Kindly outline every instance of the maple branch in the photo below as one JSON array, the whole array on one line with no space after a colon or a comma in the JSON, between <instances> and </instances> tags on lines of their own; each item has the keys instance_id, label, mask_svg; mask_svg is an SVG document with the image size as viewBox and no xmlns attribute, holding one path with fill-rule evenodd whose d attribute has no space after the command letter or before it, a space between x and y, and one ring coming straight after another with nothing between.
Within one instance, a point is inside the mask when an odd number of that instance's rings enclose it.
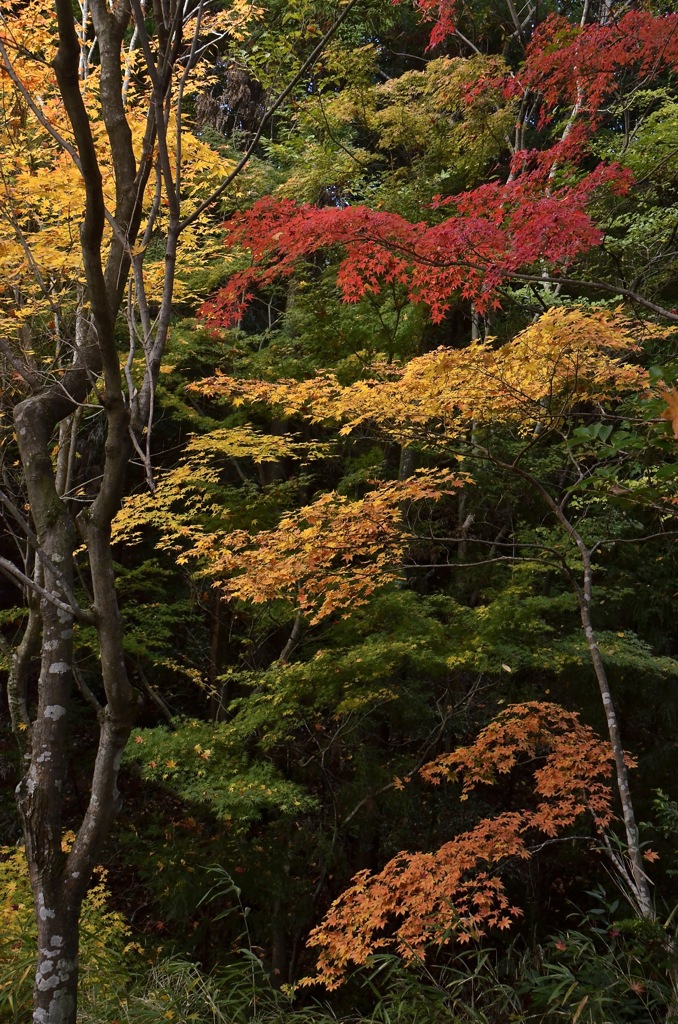
<instances>
[{"instance_id":1,"label":"maple branch","mask_svg":"<svg viewBox=\"0 0 678 1024\"><path fill-rule=\"evenodd\" d=\"M370 243L392 253L403 256L415 265L430 267L438 270L450 268L469 270L481 275L487 273L489 266L488 262L480 262L469 257L442 258L438 250L434 256L426 256L415 242L410 244L399 240L393 241L381 234L377 228L366 228L362 225L353 233L344 235L338 240L343 247L358 243ZM503 281L520 281L533 284L565 286L570 288L599 290L625 298L663 317L671 323L678 323L678 312L670 310L647 298L633 289L622 285L596 280L583 280L544 272L537 274L503 268ZM307 252L317 251L329 243L325 239L312 240L308 247ZM277 251L284 258L290 257L283 247ZM502 284L499 280L493 287L493 291L498 290ZM285 267L284 272L289 273L289 267ZM408 228L416 227L408 223Z\"/></svg>"},{"instance_id":2,"label":"maple branch","mask_svg":"<svg viewBox=\"0 0 678 1024\"><path fill-rule=\"evenodd\" d=\"M507 271L507 279L539 284L553 284L582 289L591 288L622 296L662 316L673 323L678 323L678 312L671 311L647 299L634 290L623 286L595 280L581 280L560 276L553 276L545 272L539 275L522 273L517 271ZM425 263L432 266L449 267L463 267L481 272L486 269L483 265L467 260L444 261L428 260L414 250L400 244L391 247L420 263ZM385 241L377 237L370 240L389 248Z\"/></svg>"},{"instance_id":3,"label":"maple branch","mask_svg":"<svg viewBox=\"0 0 678 1024\"><path fill-rule=\"evenodd\" d=\"M7 695L12 729L22 754L26 753L31 732L31 722L28 705L28 675L31 664L40 652L40 644L42 632L42 621L40 606L32 592L29 601L28 620L20 642L13 654L10 663L7 686Z\"/></svg>"},{"instance_id":4,"label":"maple branch","mask_svg":"<svg viewBox=\"0 0 678 1024\"><path fill-rule=\"evenodd\" d=\"M462 562L458 561L450 562L424 563L415 562L408 564L408 568L425 569L455 568L466 568L497 564L501 562L534 562L552 568L562 568L562 559L559 559L557 562L535 556L518 555L514 556L506 555L497 555L492 557L471 562L467 561ZM476 542L475 537L472 542Z\"/></svg>"},{"instance_id":5,"label":"maple branch","mask_svg":"<svg viewBox=\"0 0 678 1024\"><path fill-rule=\"evenodd\" d=\"M591 288L604 291L616 295L620 295L658 314L673 323L678 323L678 312L671 311L647 299L632 289L606 282L587 280L579 280L560 276L523 274L518 272L510 272L509 277L515 280L528 282L557 284L575 288Z\"/></svg>"},{"instance_id":6,"label":"maple branch","mask_svg":"<svg viewBox=\"0 0 678 1024\"><path fill-rule=\"evenodd\" d=\"M35 373L20 360L16 356L13 352L10 345L4 338L0 338L0 350L15 371L25 382L33 392L37 391L42 385L42 381L39 375Z\"/></svg>"},{"instance_id":7,"label":"maple branch","mask_svg":"<svg viewBox=\"0 0 678 1024\"><path fill-rule=\"evenodd\" d=\"M102 115L111 149L116 186L116 215L123 194L135 177L137 171L132 142L132 134L126 117L121 72L121 54L122 38L130 19L131 11L128 1L117 4L115 16L104 0L91 0L92 18L99 42L99 49L101 69L100 82Z\"/></svg>"},{"instance_id":8,"label":"maple branch","mask_svg":"<svg viewBox=\"0 0 678 1024\"><path fill-rule=\"evenodd\" d=\"M73 129L81 165L81 174L85 190L85 210L80 232L85 271L100 357L106 384L106 404L111 425L114 419L126 417L122 395L119 361L114 336L114 321L101 260L101 249L106 215L101 170L89 118L80 89L79 74L80 47L75 28L70 0L55 0L59 33L59 46L53 64L66 111ZM107 459L100 493L97 499L98 504L114 500L115 476L109 469L113 460Z\"/></svg>"},{"instance_id":9,"label":"maple branch","mask_svg":"<svg viewBox=\"0 0 678 1024\"><path fill-rule=\"evenodd\" d=\"M168 201L171 221L177 221L179 217L179 201L175 190L172 171L170 163L165 112L165 99L169 83L167 67L171 66L169 41L162 47L160 56L163 66L159 67L154 58L149 37L145 25L144 13L139 0L131 0L131 2L148 73L151 80L155 122L158 141L158 158L165 184L165 194ZM172 45L177 48L180 42L180 34L178 31ZM177 12L181 5L177 4Z\"/></svg>"},{"instance_id":10,"label":"maple branch","mask_svg":"<svg viewBox=\"0 0 678 1024\"><path fill-rule=\"evenodd\" d=\"M132 65L132 59L135 52L138 38L138 28L135 22L129 45L126 52L125 63L125 68L121 93L123 104L126 108L127 102L127 96L131 79Z\"/></svg>"},{"instance_id":11,"label":"maple branch","mask_svg":"<svg viewBox=\"0 0 678 1024\"><path fill-rule=\"evenodd\" d=\"M359 160L352 151L339 140L333 132L327 117L323 102L322 93L318 91L318 102L326 134L330 140L350 158L362 170L366 171L368 165Z\"/></svg>"},{"instance_id":12,"label":"maple branch","mask_svg":"<svg viewBox=\"0 0 678 1024\"><path fill-rule=\"evenodd\" d=\"M125 78L122 73L123 38L131 17L129 0L113 5L111 10L105 0L92 0L92 18L100 43L101 85L102 113L113 162L115 182L115 209L113 215L106 209L105 214L114 236L108 255L105 276L111 307L117 310L124 294L132 248L141 222L143 196L151 169L153 149L156 135L155 109L152 103L146 117L146 126L137 165L130 128L126 115L126 93L127 72L131 70L131 53L138 34L135 29L127 58Z\"/></svg>"},{"instance_id":13,"label":"maple branch","mask_svg":"<svg viewBox=\"0 0 678 1024\"><path fill-rule=\"evenodd\" d=\"M135 659L134 666L139 679L144 688L158 708L165 719L170 730L174 731L176 727L171 711L159 694L149 681L140 663Z\"/></svg>"},{"instance_id":14,"label":"maple branch","mask_svg":"<svg viewBox=\"0 0 678 1024\"><path fill-rule=\"evenodd\" d=\"M678 536L678 531L658 531L658 532L637 537L629 538L610 538L601 540L597 542L597 547L620 544L632 543L637 544L656 539L661 539L670 538Z\"/></svg>"},{"instance_id":15,"label":"maple branch","mask_svg":"<svg viewBox=\"0 0 678 1024\"><path fill-rule=\"evenodd\" d=\"M89 703L98 717L103 712L103 707L80 673L78 666L74 661L72 667L73 676L77 686L85 700Z\"/></svg>"},{"instance_id":16,"label":"maple branch","mask_svg":"<svg viewBox=\"0 0 678 1024\"><path fill-rule=\"evenodd\" d=\"M139 430L142 424L147 427L145 465L150 466L152 426L155 400L155 385L165 347L172 309L179 237L182 232L180 198L180 165L175 168L176 180L173 176L167 134L169 107L165 112L165 104L171 84L171 69L180 47L183 22L179 14L185 8L178 3L169 35L161 40L161 52L158 64L154 59L139 0L131 0L146 65L152 83L153 97L152 107L158 140L158 161L156 193L144 237L145 242L150 239L153 222L158 212L160 200L160 184L164 181L166 198L169 208L169 221L165 246L165 257L162 296L155 324L155 337L152 336L142 272L143 252L131 258L145 340L146 370L141 388L136 396L131 420L133 428ZM196 57L192 47L186 74ZM193 41L197 40L199 22L195 29ZM180 160L181 149L177 147L176 158Z\"/></svg>"},{"instance_id":17,"label":"maple branch","mask_svg":"<svg viewBox=\"0 0 678 1024\"><path fill-rule=\"evenodd\" d=\"M291 655L296 647L300 639L303 625L303 614L299 610L296 615L291 633L279 657L279 662L283 664L287 664Z\"/></svg>"},{"instance_id":18,"label":"maple branch","mask_svg":"<svg viewBox=\"0 0 678 1024\"><path fill-rule=\"evenodd\" d=\"M55 317L58 315L58 307L53 301L51 292L46 283L23 231L17 219L10 208L3 202L2 214L14 231L16 237L24 252L25 257L43 295L48 303L51 310ZM6 189L9 196L9 190L6 184Z\"/></svg>"},{"instance_id":19,"label":"maple branch","mask_svg":"<svg viewBox=\"0 0 678 1024\"><path fill-rule=\"evenodd\" d=\"M530 845L528 848L531 855L539 853L553 845L558 844L587 841L591 840L591 835L570 835L559 837L551 837L536 845Z\"/></svg>"},{"instance_id":20,"label":"maple branch","mask_svg":"<svg viewBox=\"0 0 678 1024\"><path fill-rule=\"evenodd\" d=\"M180 231L182 231L196 220L222 196L234 179L239 175L248 163L258 144L268 122L303 78L308 70L314 65L340 27L360 0L349 0L341 14L338 16L309 56L288 84L280 93L262 117L253 138L236 166L216 189L187 217L181 222Z\"/></svg>"},{"instance_id":21,"label":"maple branch","mask_svg":"<svg viewBox=\"0 0 678 1024\"><path fill-rule=\"evenodd\" d=\"M454 34L467 46L476 54L480 56L482 51L462 33L456 25Z\"/></svg>"},{"instance_id":22,"label":"maple branch","mask_svg":"<svg viewBox=\"0 0 678 1024\"><path fill-rule=\"evenodd\" d=\"M521 22L514 4L512 0L506 0L506 4L509 12L510 17L515 29L513 36L517 38L523 45L525 41L524 36L525 27L529 24L533 14L533 10L530 5L527 21L526 19L524 26Z\"/></svg>"},{"instance_id":23,"label":"maple branch","mask_svg":"<svg viewBox=\"0 0 678 1024\"><path fill-rule=\"evenodd\" d=\"M136 341L137 333L132 300L132 287L130 282L128 289L127 315L129 339L129 352L125 367L125 375L127 382L129 401L132 402L136 394L136 389L132 375L132 369L136 348ZM150 443L150 436L147 439L147 450L142 449L132 422L129 423L128 432L131 442L141 461L150 493L155 493L155 487L149 449ZM151 402L149 413L149 419L148 434L150 434L150 425L152 421L153 403ZM142 338L142 347L146 355L146 346Z\"/></svg>"},{"instance_id":24,"label":"maple branch","mask_svg":"<svg viewBox=\"0 0 678 1024\"><path fill-rule=\"evenodd\" d=\"M512 548L516 548L516 541L503 541L496 539L492 540L476 537L469 537L467 533L454 537L439 537L431 532L425 536L425 540L431 540L437 543L452 544L459 544L463 542L472 543L494 548L501 547ZM532 548L550 553L555 558L559 559L563 556L561 552L542 543L530 542L519 542L520 548ZM420 539L424 539L423 535Z\"/></svg>"},{"instance_id":25,"label":"maple branch","mask_svg":"<svg viewBox=\"0 0 678 1024\"><path fill-rule=\"evenodd\" d=\"M668 153L664 155L660 161L656 164L642 177L638 179L633 183L633 187L636 188L648 180L662 167L673 159L678 153L678 147L673 147Z\"/></svg>"},{"instance_id":26,"label":"maple branch","mask_svg":"<svg viewBox=\"0 0 678 1024\"><path fill-rule=\"evenodd\" d=\"M415 764L407 773L405 781L417 774L427 761L431 750L436 746L442 737L449 722L460 705L467 708L477 690L481 675L474 685L470 693L465 697L464 701L450 707L442 714L440 724L430 733L424 748L420 750L418 758ZM340 827L345 828L365 804L383 793L395 788L403 787L400 779L393 779L392 781L366 794L341 821ZM440 702L437 702L438 709L440 712Z\"/></svg>"},{"instance_id":27,"label":"maple branch","mask_svg":"<svg viewBox=\"0 0 678 1024\"><path fill-rule=\"evenodd\" d=\"M175 193L177 208L181 199L181 171L182 149L183 127L182 122L184 94L188 76L199 57L198 46L198 41L204 8L204 0L199 0L198 7L193 10L190 16L196 15L196 21L189 55L177 89L176 112L175 185Z\"/></svg>"},{"instance_id":28,"label":"maple branch","mask_svg":"<svg viewBox=\"0 0 678 1024\"><path fill-rule=\"evenodd\" d=\"M369 792L355 804L351 811L344 817L340 823L340 828L345 828L368 802L372 802L375 798L397 787L398 783L394 780L376 789Z\"/></svg>"},{"instance_id":29,"label":"maple branch","mask_svg":"<svg viewBox=\"0 0 678 1024\"><path fill-rule=\"evenodd\" d=\"M618 852L613 849L609 836L603 833L601 836L601 841L604 849L615 869L616 875L608 871L616 883L621 889L630 906L634 906L634 899L633 895L635 887L634 880L628 869L624 859Z\"/></svg>"}]
</instances>

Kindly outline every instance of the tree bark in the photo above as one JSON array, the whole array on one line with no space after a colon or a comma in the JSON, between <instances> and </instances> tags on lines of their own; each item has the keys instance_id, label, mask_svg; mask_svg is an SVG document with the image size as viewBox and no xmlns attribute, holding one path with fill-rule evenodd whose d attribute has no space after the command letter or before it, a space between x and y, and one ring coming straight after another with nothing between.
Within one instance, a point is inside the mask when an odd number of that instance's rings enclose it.
<instances>
[{"instance_id":1,"label":"tree bark","mask_svg":"<svg viewBox=\"0 0 678 1024\"><path fill-rule=\"evenodd\" d=\"M35 907L37 924L39 956L36 977L33 1018L34 1024L68 1024L75 1019L78 978L79 906L69 906L59 899L60 884L52 886L47 885L39 891Z\"/></svg>"},{"instance_id":2,"label":"tree bark","mask_svg":"<svg viewBox=\"0 0 678 1024\"><path fill-rule=\"evenodd\" d=\"M68 905L63 888L62 815L63 795L67 777L66 736L71 685L74 613L67 611L73 578L73 553L77 536L72 518L58 495L48 445L55 425L49 405L41 396L21 403L15 410L15 424L38 543L49 561L42 566L43 595L39 608L42 643L37 712L30 729L30 748L27 772L17 788L17 802L22 821L39 937L33 1016L34 1024L71 1024L75 1019L75 1000L77 989L77 913L75 935L62 925L73 922L66 911ZM27 656L36 642L37 614L32 609L28 627L14 665ZM27 709L24 683L16 696L22 721ZM44 415L35 417L35 404Z\"/></svg>"}]
</instances>

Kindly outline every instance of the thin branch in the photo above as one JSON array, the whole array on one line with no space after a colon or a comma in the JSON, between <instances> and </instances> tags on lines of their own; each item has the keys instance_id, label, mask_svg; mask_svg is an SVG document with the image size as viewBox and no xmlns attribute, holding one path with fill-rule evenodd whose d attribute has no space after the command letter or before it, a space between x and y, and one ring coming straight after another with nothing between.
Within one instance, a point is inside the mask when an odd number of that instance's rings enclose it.
<instances>
[{"instance_id":1,"label":"thin branch","mask_svg":"<svg viewBox=\"0 0 678 1024\"><path fill-rule=\"evenodd\" d=\"M32 549L60 585L69 602L70 608L79 620L91 624L95 622L94 616L81 608L74 595L60 571L54 564L40 544L36 535L20 512L4 492L0 491L0 502L19 525Z\"/></svg>"},{"instance_id":2,"label":"thin branch","mask_svg":"<svg viewBox=\"0 0 678 1024\"><path fill-rule=\"evenodd\" d=\"M202 21L204 6L204 0L200 0L197 9L197 15L190 52L178 86L175 115L176 119L175 183L176 203L181 204L181 179L182 145L183 126L182 122L184 94L188 76L199 58L198 41ZM195 9L190 16L196 13Z\"/></svg>"},{"instance_id":3,"label":"thin branch","mask_svg":"<svg viewBox=\"0 0 678 1024\"><path fill-rule=\"evenodd\" d=\"M94 617L85 612L78 606L74 607L69 603L64 602L55 594L42 587L20 570L12 562L0 556L0 571L15 582L19 582L29 590L38 594L59 609L73 615L81 621L91 624L95 622Z\"/></svg>"},{"instance_id":4,"label":"thin branch","mask_svg":"<svg viewBox=\"0 0 678 1024\"><path fill-rule=\"evenodd\" d=\"M0 350L15 371L25 382L33 392L37 391L42 385L43 382L38 374L34 373L18 359L12 351L10 345L4 338L0 338Z\"/></svg>"},{"instance_id":5,"label":"thin branch","mask_svg":"<svg viewBox=\"0 0 678 1024\"><path fill-rule=\"evenodd\" d=\"M296 647L301 636L303 621L303 614L299 610L296 615L291 633L280 655L279 660L281 664L287 664L291 655Z\"/></svg>"},{"instance_id":6,"label":"thin branch","mask_svg":"<svg viewBox=\"0 0 678 1024\"><path fill-rule=\"evenodd\" d=\"M456 36L477 55L482 55L478 47L472 42L460 31L458 27L455 27L454 35Z\"/></svg>"},{"instance_id":7,"label":"thin branch","mask_svg":"<svg viewBox=\"0 0 678 1024\"><path fill-rule=\"evenodd\" d=\"M79 155L75 147L64 138L47 118L26 88L16 73L3 42L0 39L0 52L7 74L18 89L29 108L40 123L52 137L71 157L78 170L82 171Z\"/></svg>"},{"instance_id":8,"label":"thin branch","mask_svg":"<svg viewBox=\"0 0 678 1024\"><path fill-rule=\"evenodd\" d=\"M73 677L80 692L84 698L94 710L98 717L103 712L103 707L80 673L78 668L74 662L72 666Z\"/></svg>"},{"instance_id":9,"label":"thin branch","mask_svg":"<svg viewBox=\"0 0 678 1024\"><path fill-rule=\"evenodd\" d=\"M241 172L249 161L256 148L269 121L325 50L327 44L333 37L356 5L360 0L349 0L343 11L328 30L299 70L261 118L258 128L245 152L234 169L214 191L187 217L180 223L180 231L182 231L196 220L221 197L232 182Z\"/></svg>"},{"instance_id":10,"label":"thin branch","mask_svg":"<svg viewBox=\"0 0 678 1024\"><path fill-rule=\"evenodd\" d=\"M416 562L408 563L406 567L409 569L418 569L465 568L496 564L502 562L523 562L528 561L537 563L551 567L560 567L561 563L540 558L537 556L520 556L498 555L490 558L471 562L454 562L422 563Z\"/></svg>"},{"instance_id":11,"label":"thin branch","mask_svg":"<svg viewBox=\"0 0 678 1024\"><path fill-rule=\"evenodd\" d=\"M439 741L453 713L457 710L456 705L442 716L442 720L436 729L430 735L413 768L407 773L407 777L411 777L418 773L427 761L431 750ZM395 779L390 782L366 794L341 821L340 827L345 828L364 805L383 793L395 788L398 784ZM471 698L476 691L481 676L470 694Z\"/></svg>"},{"instance_id":12,"label":"thin branch","mask_svg":"<svg viewBox=\"0 0 678 1024\"><path fill-rule=\"evenodd\" d=\"M616 295L620 295L639 305L656 313L673 323L678 323L678 313L674 312L647 299L632 289L623 286L600 281L582 280L558 276L521 274L516 272L511 272L509 276L514 280L529 282L559 284L567 287L600 290Z\"/></svg>"},{"instance_id":13,"label":"thin branch","mask_svg":"<svg viewBox=\"0 0 678 1024\"><path fill-rule=\"evenodd\" d=\"M144 688L156 705L167 722L171 730L175 730L174 719L170 710L155 688L152 686L138 661L134 661L134 665L139 679Z\"/></svg>"}]
</instances>

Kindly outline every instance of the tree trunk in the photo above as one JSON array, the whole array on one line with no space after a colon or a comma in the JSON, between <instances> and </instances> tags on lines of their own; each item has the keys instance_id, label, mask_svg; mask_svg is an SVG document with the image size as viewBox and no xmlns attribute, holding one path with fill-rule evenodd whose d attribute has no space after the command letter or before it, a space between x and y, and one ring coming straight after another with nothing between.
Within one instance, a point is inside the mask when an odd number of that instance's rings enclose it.
<instances>
[{"instance_id":1,"label":"tree trunk","mask_svg":"<svg viewBox=\"0 0 678 1024\"><path fill-rule=\"evenodd\" d=\"M589 551L584 551L584 588L577 591L582 625L600 692L614 758L616 777L626 835L627 852L630 863L632 881L631 892L639 917L648 920L654 920L654 914L649 883L643 866L639 835L630 789L628 771L616 712L607 675L591 619L590 609L592 584L592 570Z\"/></svg>"},{"instance_id":2,"label":"tree trunk","mask_svg":"<svg viewBox=\"0 0 678 1024\"><path fill-rule=\"evenodd\" d=\"M79 906L69 906L59 899L58 894L46 888L39 890L35 908L38 934L38 955L34 994L34 1005L33 1024L75 1024L77 1003L78 973Z\"/></svg>"},{"instance_id":3,"label":"tree trunk","mask_svg":"<svg viewBox=\"0 0 678 1024\"><path fill-rule=\"evenodd\" d=\"M64 854L61 847L63 797L67 775L66 737L72 678L73 625L74 617L70 604L76 532L72 518L57 495L48 446L49 435L31 415L30 400L17 407L15 419L31 505L31 510L42 559L40 577L44 593L39 608L42 637L37 713L30 729L30 752L26 751L27 770L17 789L17 802L22 821L38 930L38 957L34 998L34 1024L70 1024L76 1020L78 917L81 896L67 898L63 885ZM24 640L35 639L36 621L32 612ZM25 683L21 682L22 721L28 714Z\"/></svg>"}]
</instances>

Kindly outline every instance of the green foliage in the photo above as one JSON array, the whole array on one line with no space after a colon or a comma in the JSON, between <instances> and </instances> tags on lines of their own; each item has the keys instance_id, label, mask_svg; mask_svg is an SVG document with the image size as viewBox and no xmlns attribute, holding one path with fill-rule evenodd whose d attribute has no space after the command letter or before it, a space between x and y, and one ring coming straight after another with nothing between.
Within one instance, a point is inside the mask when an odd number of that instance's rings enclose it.
<instances>
[{"instance_id":1,"label":"green foliage","mask_svg":"<svg viewBox=\"0 0 678 1024\"><path fill-rule=\"evenodd\" d=\"M150 782L167 783L185 802L204 805L221 819L233 822L235 827L244 829L254 819L267 812L285 815L297 815L314 807L314 801L281 774L271 763L249 763L242 749L229 741L233 731L225 722L213 725L194 720L176 722L172 732L166 729L140 730L134 735L127 754L128 760L138 764L143 778Z\"/></svg>"},{"instance_id":2,"label":"green foliage","mask_svg":"<svg viewBox=\"0 0 678 1024\"><path fill-rule=\"evenodd\" d=\"M673 1020L671 981L673 954L670 948L674 938L659 924L618 917L622 909L618 900L606 901L602 892L592 893L599 904L590 909L578 928L570 929L552 938L528 968L520 987L527 991L538 1019L555 1019L564 1014L573 1014L572 1018L591 1024L604 1024L611 1019L620 1024Z\"/></svg>"}]
</instances>

